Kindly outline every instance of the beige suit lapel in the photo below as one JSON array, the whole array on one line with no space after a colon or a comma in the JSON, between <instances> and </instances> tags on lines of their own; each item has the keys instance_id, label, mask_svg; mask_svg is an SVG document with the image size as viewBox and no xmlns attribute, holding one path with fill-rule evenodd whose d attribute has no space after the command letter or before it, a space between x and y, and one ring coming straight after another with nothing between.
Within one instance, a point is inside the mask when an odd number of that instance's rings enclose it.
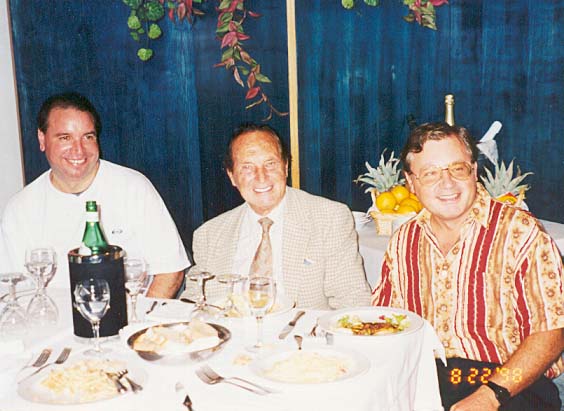
<instances>
[{"instance_id":1,"label":"beige suit lapel","mask_svg":"<svg viewBox=\"0 0 564 411\"><path fill-rule=\"evenodd\" d=\"M282 250L283 250L283 261L282 263L285 293L292 301L297 299L303 273L304 261L307 255L308 244L310 236L310 224L307 216L307 212L304 210L305 204L300 203L296 189L287 188L287 192L286 205L284 213L284 226Z\"/></svg>"},{"instance_id":2,"label":"beige suit lapel","mask_svg":"<svg viewBox=\"0 0 564 411\"><path fill-rule=\"evenodd\" d=\"M221 232L216 234L218 239L215 250L216 254L215 263L212 262L216 273L230 273L233 268L233 263L239 238L240 228L245 209L244 204L234 210L225 223L220 227Z\"/></svg>"}]
</instances>

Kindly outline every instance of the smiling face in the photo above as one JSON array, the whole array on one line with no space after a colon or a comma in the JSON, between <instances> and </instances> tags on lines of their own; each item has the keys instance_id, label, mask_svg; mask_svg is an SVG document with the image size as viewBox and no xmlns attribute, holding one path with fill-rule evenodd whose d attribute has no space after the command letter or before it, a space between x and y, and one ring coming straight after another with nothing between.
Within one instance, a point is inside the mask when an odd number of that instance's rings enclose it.
<instances>
[{"instance_id":1,"label":"smiling face","mask_svg":"<svg viewBox=\"0 0 564 411\"><path fill-rule=\"evenodd\" d=\"M439 140L429 140L424 144L421 153L410 153L410 167L413 174L407 174L406 177L410 186L426 209L432 214L432 218L436 222L452 226L460 225L466 217L476 197L477 181L477 168L476 163L472 163L471 155L463 143L455 137L449 137ZM429 166L444 167L455 162L469 162L472 166L472 174L465 180L455 180L446 169L441 172L441 177L436 183L429 186L423 186L415 176L420 176Z\"/></svg>"},{"instance_id":2,"label":"smiling face","mask_svg":"<svg viewBox=\"0 0 564 411\"><path fill-rule=\"evenodd\" d=\"M78 193L86 190L95 177L99 163L99 148L93 119L89 113L71 108L54 108L49 114L45 133L38 129L38 138L40 146L40 150L44 152L51 167L50 177L53 184L57 189L67 193Z\"/></svg>"},{"instance_id":3,"label":"smiling face","mask_svg":"<svg viewBox=\"0 0 564 411\"><path fill-rule=\"evenodd\" d=\"M286 181L288 174L288 164L282 158L277 140L270 133L263 131L252 131L238 136L232 145L232 151L233 169L226 171L232 183L239 191L241 195L254 211L260 215L268 215L282 200L286 190Z\"/></svg>"}]
</instances>

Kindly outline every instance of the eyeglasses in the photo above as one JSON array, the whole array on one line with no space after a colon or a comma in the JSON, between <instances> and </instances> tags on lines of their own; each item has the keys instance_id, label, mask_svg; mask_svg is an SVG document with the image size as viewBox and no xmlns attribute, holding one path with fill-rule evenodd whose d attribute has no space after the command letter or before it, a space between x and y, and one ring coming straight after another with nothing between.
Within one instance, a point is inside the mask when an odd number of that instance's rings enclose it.
<instances>
[{"instance_id":1,"label":"eyeglasses","mask_svg":"<svg viewBox=\"0 0 564 411\"><path fill-rule=\"evenodd\" d=\"M473 167L469 162L453 162L447 166L441 167L434 166L423 169L419 175L412 173L415 178L419 180L420 184L424 186L428 186L433 185L441 179L443 170L448 170L449 175L454 179L461 181L467 180L472 173Z\"/></svg>"}]
</instances>

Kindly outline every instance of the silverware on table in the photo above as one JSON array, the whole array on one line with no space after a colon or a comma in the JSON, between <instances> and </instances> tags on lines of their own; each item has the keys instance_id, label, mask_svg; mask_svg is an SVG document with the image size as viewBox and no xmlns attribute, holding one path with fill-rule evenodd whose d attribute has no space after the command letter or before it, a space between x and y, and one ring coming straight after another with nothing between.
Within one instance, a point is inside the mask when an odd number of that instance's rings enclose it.
<instances>
[{"instance_id":1,"label":"silverware on table","mask_svg":"<svg viewBox=\"0 0 564 411\"><path fill-rule=\"evenodd\" d=\"M116 372L116 377L117 375L118 380L124 379L131 388L134 393L136 393L143 390L143 386L135 382L135 381L128 377L128 371L127 369L123 369L121 370Z\"/></svg>"},{"instance_id":2,"label":"silverware on table","mask_svg":"<svg viewBox=\"0 0 564 411\"><path fill-rule=\"evenodd\" d=\"M32 364L25 365L25 366L21 368L20 372L27 368L36 367L40 367L44 365L47 361L52 352L52 349L48 348L45 349L44 348L36 359Z\"/></svg>"},{"instance_id":3,"label":"silverware on table","mask_svg":"<svg viewBox=\"0 0 564 411\"><path fill-rule=\"evenodd\" d=\"M183 385L180 381L175 384L175 391L178 392L182 391L186 394L183 401L183 405L189 410L187 411L193 411L192 402L192 401L189 395L185 390Z\"/></svg>"},{"instance_id":4,"label":"silverware on table","mask_svg":"<svg viewBox=\"0 0 564 411\"><path fill-rule=\"evenodd\" d=\"M316 322L310 331L308 335L311 337L315 337L317 336L316 331L319 324L319 317L316 321Z\"/></svg>"},{"instance_id":5,"label":"silverware on table","mask_svg":"<svg viewBox=\"0 0 564 411\"><path fill-rule=\"evenodd\" d=\"M264 395L268 394L275 393L275 391L267 387L261 386L250 381L237 377L223 377L218 374L207 365L204 365L196 370L196 374L204 383L212 385L222 382L231 384L239 387L256 394L260 395Z\"/></svg>"},{"instance_id":6,"label":"silverware on table","mask_svg":"<svg viewBox=\"0 0 564 411\"><path fill-rule=\"evenodd\" d=\"M196 301L193 300L185 297L183 297L179 299L179 301L190 304L196 304ZM211 304L206 302L206 305L220 310L223 310L224 308L217 305Z\"/></svg>"},{"instance_id":7,"label":"silverware on table","mask_svg":"<svg viewBox=\"0 0 564 411\"><path fill-rule=\"evenodd\" d=\"M298 346L298 350L302 350L302 346L303 338L301 335L294 335L294 339L295 339Z\"/></svg>"},{"instance_id":8,"label":"silverware on table","mask_svg":"<svg viewBox=\"0 0 564 411\"><path fill-rule=\"evenodd\" d=\"M144 313L147 315L151 313L156 307L158 305L158 301L153 301L151 305L147 311Z\"/></svg>"},{"instance_id":9,"label":"silverware on table","mask_svg":"<svg viewBox=\"0 0 564 411\"><path fill-rule=\"evenodd\" d=\"M119 394L123 394L127 392L128 390L127 388L120 380L117 373L111 372L106 372L105 374L111 379L115 386L117 391Z\"/></svg>"},{"instance_id":10,"label":"silverware on table","mask_svg":"<svg viewBox=\"0 0 564 411\"><path fill-rule=\"evenodd\" d=\"M298 311L294 318L284 327L279 335L279 339L284 339L292 330L295 326L297 322L305 313L305 311Z\"/></svg>"},{"instance_id":11,"label":"silverware on table","mask_svg":"<svg viewBox=\"0 0 564 411\"><path fill-rule=\"evenodd\" d=\"M53 365L59 365L64 363L68 358L72 349L69 347L65 347L61 352L55 361L47 363L43 362L45 363L39 367L31 373L22 379L17 382L20 383L25 380L26 380L34 375L35 375L47 367Z\"/></svg>"}]
</instances>

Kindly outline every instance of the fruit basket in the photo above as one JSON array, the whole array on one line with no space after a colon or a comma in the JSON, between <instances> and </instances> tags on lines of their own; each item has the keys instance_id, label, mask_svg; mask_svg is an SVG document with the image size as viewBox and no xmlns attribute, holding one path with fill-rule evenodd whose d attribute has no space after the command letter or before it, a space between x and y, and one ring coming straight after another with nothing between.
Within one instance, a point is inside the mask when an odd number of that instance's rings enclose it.
<instances>
[{"instance_id":1,"label":"fruit basket","mask_svg":"<svg viewBox=\"0 0 564 411\"><path fill-rule=\"evenodd\" d=\"M417 197L404 186L405 181L401 176L402 171L399 167L400 163L399 159L395 158L393 151L387 161L382 152L378 167L374 168L367 162L365 164L368 172L359 176L355 181L370 186L364 191L371 194L373 206L368 210L375 223L377 234L382 235L391 235L397 227L414 216L421 210L421 205Z\"/></svg>"}]
</instances>

